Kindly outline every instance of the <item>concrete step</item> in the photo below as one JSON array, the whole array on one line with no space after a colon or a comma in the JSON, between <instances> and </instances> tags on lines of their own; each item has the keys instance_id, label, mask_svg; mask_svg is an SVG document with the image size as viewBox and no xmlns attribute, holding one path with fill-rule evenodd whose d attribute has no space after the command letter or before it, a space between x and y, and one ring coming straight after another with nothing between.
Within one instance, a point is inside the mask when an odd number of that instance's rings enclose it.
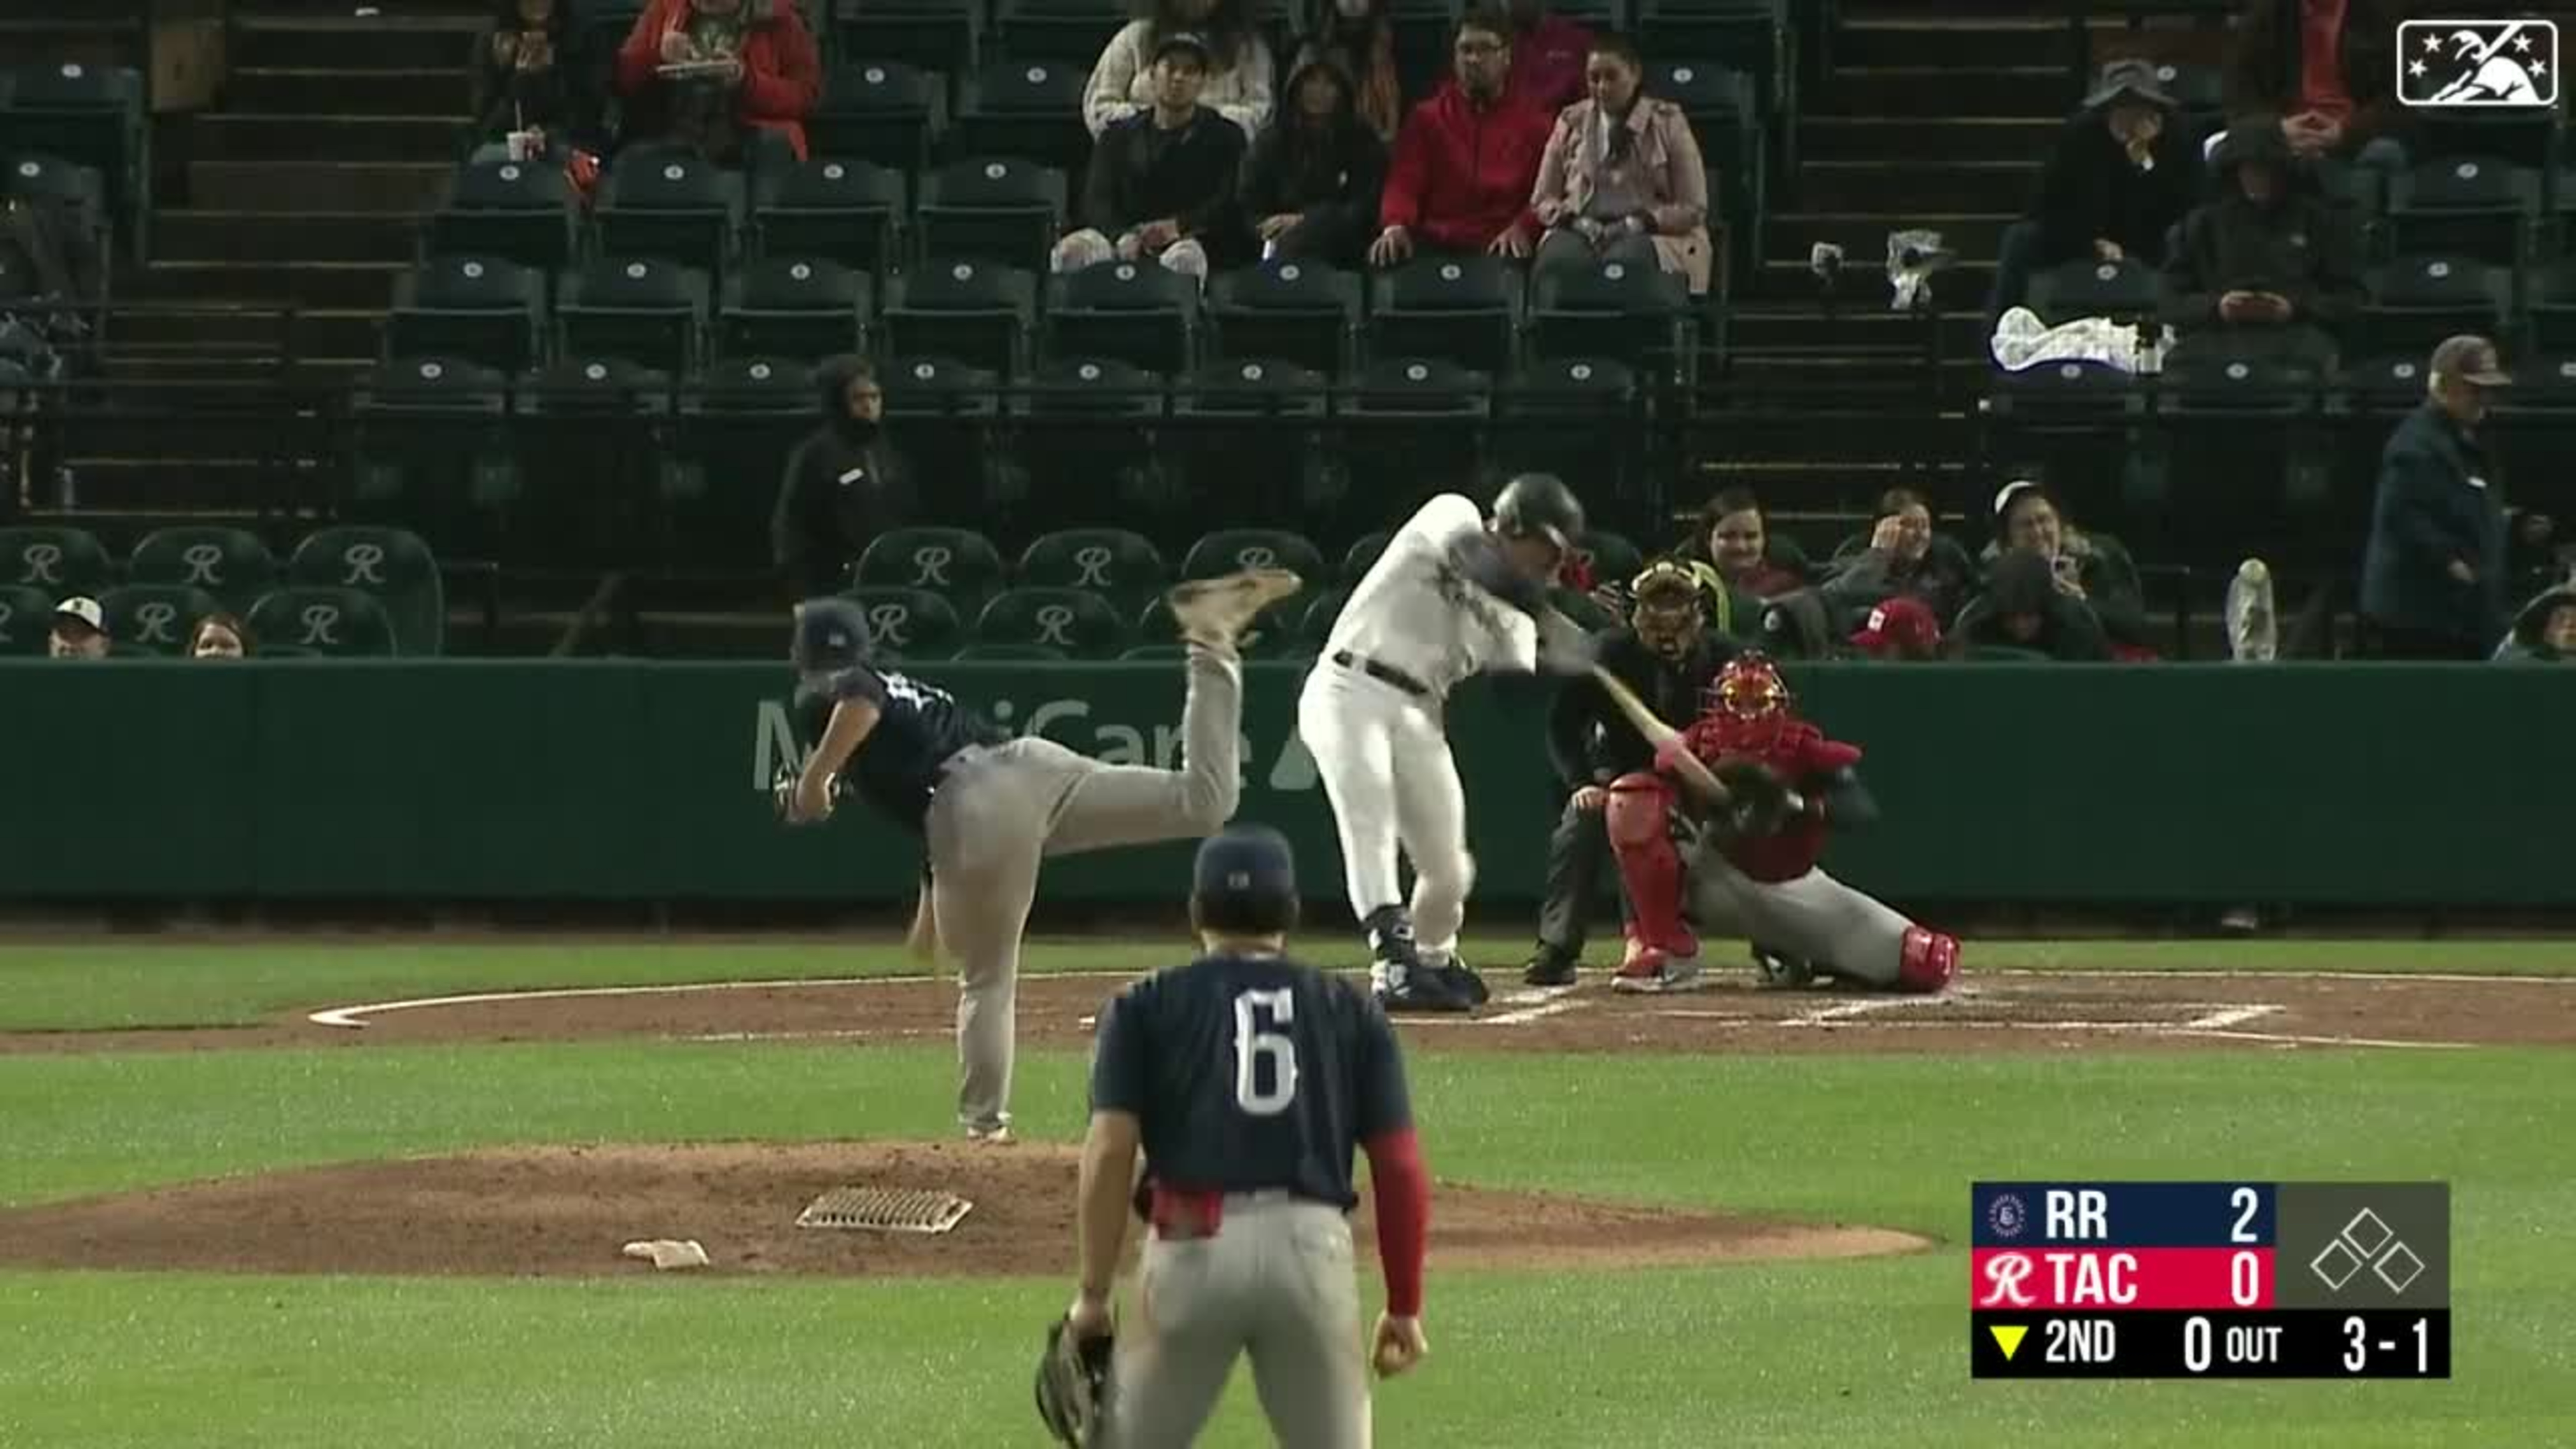
<instances>
[{"instance_id":1,"label":"concrete step","mask_svg":"<svg viewBox=\"0 0 2576 1449\"><path fill-rule=\"evenodd\" d=\"M1848 212L1817 209L1775 214L1768 219L1765 252L1772 259L1804 265L1813 242L1830 242L1845 248L1847 264L1883 268L1886 255L1886 238L1891 231L1923 229L1940 233L1944 244L1966 259L1990 263L1997 253L2001 232L2014 218L2017 207L1970 213L1950 206L1897 215L1873 206Z\"/></svg>"},{"instance_id":2,"label":"concrete step","mask_svg":"<svg viewBox=\"0 0 2576 1449\"><path fill-rule=\"evenodd\" d=\"M191 196L201 209L216 210L343 214L357 212L414 216L434 209L455 167L449 162L359 162L311 161L284 167L274 162L232 161L190 162Z\"/></svg>"},{"instance_id":3,"label":"concrete step","mask_svg":"<svg viewBox=\"0 0 2576 1449\"><path fill-rule=\"evenodd\" d=\"M223 97L227 111L242 113L307 114L340 111L395 115L465 116L470 106L470 87L461 65L455 68L371 70L355 78L347 70L331 68L243 68L232 71Z\"/></svg>"},{"instance_id":4,"label":"concrete step","mask_svg":"<svg viewBox=\"0 0 2576 1449\"><path fill-rule=\"evenodd\" d=\"M1895 118L1882 116L1815 115L1803 119L1799 128L1802 161L1875 162L1895 164L1969 162L2041 162L2047 156L2062 123L2054 118L2010 117Z\"/></svg>"},{"instance_id":5,"label":"concrete step","mask_svg":"<svg viewBox=\"0 0 2576 1449\"><path fill-rule=\"evenodd\" d=\"M464 156L464 123L451 116L236 113L209 113L194 120L192 159L204 161L261 161L283 165L303 165L318 157L340 162L432 162L453 166Z\"/></svg>"},{"instance_id":6,"label":"concrete step","mask_svg":"<svg viewBox=\"0 0 2576 1449\"><path fill-rule=\"evenodd\" d=\"M1838 66L1869 67L1951 65L1974 67L2070 65L2073 42L2064 22L2046 19L1904 17L1850 20L1837 30L1831 55Z\"/></svg>"},{"instance_id":7,"label":"concrete step","mask_svg":"<svg viewBox=\"0 0 2576 1449\"><path fill-rule=\"evenodd\" d=\"M1802 208L1820 211L1874 211L1902 215L1939 211L2019 212L2035 191L2040 168L2035 162L1921 163L1881 161L1807 161L1801 166L1802 182L1798 195Z\"/></svg>"},{"instance_id":8,"label":"concrete step","mask_svg":"<svg viewBox=\"0 0 2576 1449\"><path fill-rule=\"evenodd\" d=\"M1789 303L1815 304L1821 295L1819 282L1805 257L1769 260L1735 277L1733 298L1736 304ZM1883 270L1883 247L1874 250L1856 267L1849 256L1837 291L1842 309L1849 311L1884 305L1892 293ZM1954 302L1964 298L1981 297L1991 288L1995 268L1988 262L1956 264L1936 278L1936 294Z\"/></svg>"},{"instance_id":9,"label":"concrete step","mask_svg":"<svg viewBox=\"0 0 2576 1449\"><path fill-rule=\"evenodd\" d=\"M252 348L271 353L285 346L296 358L369 357L378 351L384 313L373 309L317 309L296 311L290 322L274 312L223 312L200 310L117 314L108 341L109 355L151 355L200 345L233 355Z\"/></svg>"},{"instance_id":10,"label":"concrete step","mask_svg":"<svg viewBox=\"0 0 2576 1449\"><path fill-rule=\"evenodd\" d=\"M376 262L159 261L118 278L118 295L132 301L242 301L346 310L389 307L395 279L408 268L403 264Z\"/></svg>"},{"instance_id":11,"label":"concrete step","mask_svg":"<svg viewBox=\"0 0 2576 1449\"><path fill-rule=\"evenodd\" d=\"M418 226L411 217L378 213L277 213L176 209L157 212L153 239L155 259L171 261L255 260L264 261L353 261L410 262L415 250Z\"/></svg>"},{"instance_id":12,"label":"concrete step","mask_svg":"<svg viewBox=\"0 0 2576 1449\"><path fill-rule=\"evenodd\" d=\"M472 15L355 17L345 10L336 18L275 17L238 19L231 31L230 60L236 66L266 69L335 69L343 71L411 71L448 67L461 76L474 38L484 22Z\"/></svg>"},{"instance_id":13,"label":"concrete step","mask_svg":"<svg viewBox=\"0 0 2576 1449\"><path fill-rule=\"evenodd\" d=\"M2080 98L2065 64L2015 67L1908 66L1840 67L1831 75L1813 105L1817 113L1933 117L1979 116L2060 117L2071 111Z\"/></svg>"}]
</instances>

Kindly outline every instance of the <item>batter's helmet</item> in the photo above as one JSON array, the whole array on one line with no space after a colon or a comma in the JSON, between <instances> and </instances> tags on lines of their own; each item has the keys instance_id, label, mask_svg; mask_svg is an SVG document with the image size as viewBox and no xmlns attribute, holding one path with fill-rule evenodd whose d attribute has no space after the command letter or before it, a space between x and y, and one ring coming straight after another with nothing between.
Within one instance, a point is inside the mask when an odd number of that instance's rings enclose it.
<instances>
[{"instance_id":1,"label":"batter's helmet","mask_svg":"<svg viewBox=\"0 0 2576 1449\"><path fill-rule=\"evenodd\" d=\"M1570 553L1585 530L1584 508L1571 490L1555 475L1543 473L1524 473L1513 478L1498 495L1493 510L1499 532L1512 537L1545 536L1561 550Z\"/></svg>"}]
</instances>

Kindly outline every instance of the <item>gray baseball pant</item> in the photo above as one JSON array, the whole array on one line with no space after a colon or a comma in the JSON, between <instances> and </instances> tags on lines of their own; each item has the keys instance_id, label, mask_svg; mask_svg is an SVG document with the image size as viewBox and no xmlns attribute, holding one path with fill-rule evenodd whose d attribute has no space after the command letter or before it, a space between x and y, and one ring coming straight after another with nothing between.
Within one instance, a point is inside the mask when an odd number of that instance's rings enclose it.
<instances>
[{"instance_id":1,"label":"gray baseball pant","mask_svg":"<svg viewBox=\"0 0 2576 1449\"><path fill-rule=\"evenodd\" d=\"M988 1129L1006 1125L1015 1051L1015 999L1021 941L1043 858L1129 845L1206 837L1221 830L1237 809L1240 786L1241 673L1239 659L1193 646L1187 661L1188 689L1182 717L1184 760L1179 770L1107 764L1044 739L1028 737L961 752L934 791L925 826L934 916L944 949L959 967L961 986L957 1030L961 1078L958 1115L967 1128Z\"/></svg>"},{"instance_id":2,"label":"gray baseball pant","mask_svg":"<svg viewBox=\"0 0 2576 1449\"><path fill-rule=\"evenodd\" d=\"M1220 1228L1214 1237L1173 1240L1151 1237L1144 1246L1137 1312L1119 1336L1101 1442L1109 1449L1186 1449L1195 1442L1222 1393L1238 1356L1249 1354L1259 1401L1281 1449L1369 1449L1372 1431L1353 1243L1348 1220L1336 1207L1264 1192L1226 1197Z\"/></svg>"},{"instance_id":3,"label":"gray baseball pant","mask_svg":"<svg viewBox=\"0 0 2576 1449\"><path fill-rule=\"evenodd\" d=\"M1738 935L1811 961L1818 967L1877 987L1893 987L1899 979L1905 933L1915 924L1896 910L1816 869L1790 881L1774 883L1754 881L1714 851L1701 851L1689 862L1688 879L1693 918L1704 935Z\"/></svg>"}]
</instances>

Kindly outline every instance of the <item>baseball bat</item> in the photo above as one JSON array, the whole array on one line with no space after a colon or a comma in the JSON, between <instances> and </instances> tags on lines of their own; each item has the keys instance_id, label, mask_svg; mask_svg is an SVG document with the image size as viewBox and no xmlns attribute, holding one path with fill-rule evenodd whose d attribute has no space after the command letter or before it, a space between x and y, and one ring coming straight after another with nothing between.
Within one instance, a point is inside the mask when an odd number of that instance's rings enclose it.
<instances>
[{"instance_id":1,"label":"baseball bat","mask_svg":"<svg viewBox=\"0 0 2576 1449\"><path fill-rule=\"evenodd\" d=\"M1684 782L1713 805L1723 806L1731 803L1731 794L1703 761L1685 747L1666 752L1664 745L1682 740L1681 732L1657 717L1620 678L1596 663L1590 669L1595 679L1659 755L1667 755Z\"/></svg>"}]
</instances>

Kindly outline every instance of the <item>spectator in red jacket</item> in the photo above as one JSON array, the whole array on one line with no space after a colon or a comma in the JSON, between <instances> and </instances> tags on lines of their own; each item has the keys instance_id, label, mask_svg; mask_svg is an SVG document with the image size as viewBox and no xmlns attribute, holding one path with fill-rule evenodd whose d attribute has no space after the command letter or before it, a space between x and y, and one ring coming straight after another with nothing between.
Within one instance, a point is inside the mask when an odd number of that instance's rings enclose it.
<instances>
[{"instance_id":1,"label":"spectator in red jacket","mask_svg":"<svg viewBox=\"0 0 2576 1449\"><path fill-rule=\"evenodd\" d=\"M689 146L719 163L762 172L803 159L807 153L803 121L819 97L822 77L818 48L791 0L652 0L617 53L616 82L629 107L624 140L655 139Z\"/></svg>"},{"instance_id":2,"label":"spectator in red jacket","mask_svg":"<svg viewBox=\"0 0 2576 1449\"><path fill-rule=\"evenodd\" d=\"M1544 0L1508 0L1512 51L1507 87L1511 94L1555 114L1584 98L1586 91L1586 63L1594 40L1590 31L1581 24L1549 11Z\"/></svg>"},{"instance_id":3,"label":"spectator in red jacket","mask_svg":"<svg viewBox=\"0 0 2576 1449\"><path fill-rule=\"evenodd\" d=\"M1553 111L1511 95L1506 84L1513 59L1509 23L1500 11L1481 7L1469 10L1456 25L1453 44L1454 78L1412 111L1399 132L1380 207L1381 232L1368 250L1371 263L1383 267L1398 265L1420 250L1454 254L1482 251L1526 259L1539 232L1529 201L1555 118Z\"/></svg>"}]
</instances>

